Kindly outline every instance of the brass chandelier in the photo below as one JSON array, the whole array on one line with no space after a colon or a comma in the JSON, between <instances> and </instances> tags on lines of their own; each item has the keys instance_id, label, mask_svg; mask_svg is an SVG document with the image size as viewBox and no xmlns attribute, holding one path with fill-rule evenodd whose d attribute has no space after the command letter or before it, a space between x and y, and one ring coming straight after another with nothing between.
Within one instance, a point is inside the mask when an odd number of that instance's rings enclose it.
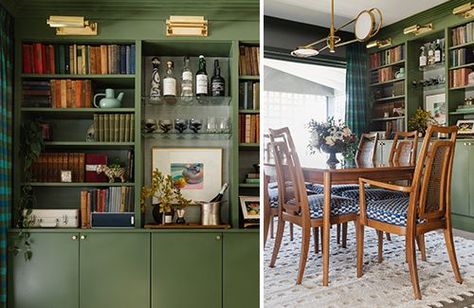
<instances>
[{"instance_id":1,"label":"brass chandelier","mask_svg":"<svg viewBox=\"0 0 474 308\"><path fill-rule=\"evenodd\" d=\"M383 19L382 13L378 8L373 8L361 11L356 17L338 28L335 28L334 21L334 0L331 0L331 19L330 32L328 36L320 40L304 45L298 47L290 53L292 56L305 58L318 55L322 50L329 49L330 52L335 52L335 48L356 42L365 42L377 34L381 28ZM335 33L351 24L354 24L354 29L355 39L343 42L341 38ZM318 49L314 46L325 43L322 48Z\"/></svg>"}]
</instances>

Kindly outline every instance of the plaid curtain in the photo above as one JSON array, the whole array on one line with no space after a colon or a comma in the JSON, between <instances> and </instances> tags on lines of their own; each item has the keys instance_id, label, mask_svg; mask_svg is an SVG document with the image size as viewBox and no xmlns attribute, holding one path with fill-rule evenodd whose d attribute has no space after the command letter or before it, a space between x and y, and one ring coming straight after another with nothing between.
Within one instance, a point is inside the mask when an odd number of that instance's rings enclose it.
<instances>
[{"instance_id":1,"label":"plaid curtain","mask_svg":"<svg viewBox=\"0 0 474 308\"><path fill-rule=\"evenodd\" d=\"M13 18L0 4L0 289L0 306L5 308L7 300L7 233L10 225L12 196L12 118L13 94L13 52L14 48L13 39Z\"/></svg>"},{"instance_id":2,"label":"plaid curtain","mask_svg":"<svg viewBox=\"0 0 474 308\"><path fill-rule=\"evenodd\" d=\"M367 111L369 107L368 102L368 89L367 76L368 58L365 44L360 43L350 44L346 49L346 59L347 63L346 80L346 123L358 137L367 128Z\"/></svg>"}]
</instances>

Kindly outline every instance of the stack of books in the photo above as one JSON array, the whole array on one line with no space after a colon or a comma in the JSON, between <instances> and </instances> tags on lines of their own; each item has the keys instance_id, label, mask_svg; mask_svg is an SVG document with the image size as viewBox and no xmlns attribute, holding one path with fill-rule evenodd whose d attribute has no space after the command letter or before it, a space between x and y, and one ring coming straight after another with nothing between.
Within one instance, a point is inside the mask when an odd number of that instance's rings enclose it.
<instances>
[{"instance_id":1,"label":"stack of books","mask_svg":"<svg viewBox=\"0 0 474 308\"><path fill-rule=\"evenodd\" d=\"M92 85L91 80L82 80L60 79L50 80L51 96L51 107L56 108L92 108Z\"/></svg>"},{"instance_id":2,"label":"stack of books","mask_svg":"<svg viewBox=\"0 0 474 308\"><path fill-rule=\"evenodd\" d=\"M370 81L372 84L375 83L383 82L393 80L396 72L393 67L386 67L381 69L379 69L371 72L371 81Z\"/></svg>"},{"instance_id":3,"label":"stack of books","mask_svg":"<svg viewBox=\"0 0 474 308\"><path fill-rule=\"evenodd\" d=\"M260 48L253 46L240 46L239 72L240 75L246 75L259 76L259 64Z\"/></svg>"},{"instance_id":4,"label":"stack of books","mask_svg":"<svg viewBox=\"0 0 474 308\"><path fill-rule=\"evenodd\" d=\"M260 184L260 178L259 173L257 173L251 172L246 175L246 178L244 183L249 184Z\"/></svg>"},{"instance_id":5,"label":"stack of books","mask_svg":"<svg viewBox=\"0 0 474 308\"><path fill-rule=\"evenodd\" d=\"M384 51L378 52L370 55L369 61L370 65L370 68L374 68L385 65L386 65L404 60L404 50L402 45L396 47L388 49Z\"/></svg>"},{"instance_id":6,"label":"stack of books","mask_svg":"<svg viewBox=\"0 0 474 308\"><path fill-rule=\"evenodd\" d=\"M463 26L457 27L453 29L452 30L452 42L453 46L463 44L474 41L474 33L473 29L474 25L474 21L469 23Z\"/></svg>"},{"instance_id":7,"label":"stack of books","mask_svg":"<svg viewBox=\"0 0 474 308\"><path fill-rule=\"evenodd\" d=\"M453 70L449 72L449 83L451 87L460 87L465 86L469 84L469 75L472 71L472 69L470 68L463 68L459 69Z\"/></svg>"},{"instance_id":8,"label":"stack of books","mask_svg":"<svg viewBox=\"0 0 474 308\"><path fill-rule=\"evenodd\" d=\"M458 66L466 64L473 63L474 59L474 50L471 48L459 48L461 49L452 50L451 53L451 62L452 66Z\"/></svg>"},{"instance_id":9,"label":"stack of books","mask_svg":"<svg viewBox=\"0 0 474 308\"><path fill-rule=\"evenodd\" d=\"M36 43L22 45L23 68L23 73L30 74L135 74L135 45L118 45L114 44L108 45L81 45L75 44L67 45L61 44L57 45Z\"/></svg>"},{"instance_id":10,"label":"stack of books","mask_svg":"<svg viewBox=\"0 0 474 308\"><path fill-rule=\"evenodd\" d=\"M134 113L108 113L106 114L94 114L95 141L100 142L134 142Z\"/></svg>"},{"instance_id":11,"label":"stack of books","mask_svg":"<svg viewBox=\"0 0 474 308\"><path fill-rule=\"evenodd\" d=\"M260 124L260 115L256 114L239 114L239 129L240 127L239 137L240 143L259 143L260 137L260 128L259 130Z\"/></svg>"},{"instance_id":12,"label":"stack of books","mask_svg":"<svg viewBox=\"0 0 474 308\"><path fill-rule=\"evenodd\" d=\"M247 81L239 83L239 108L247 110L260 110L260 83L258 82Z\"/></svg>"},{"instance_id":13,"label":"stack of books","mask_svg":"<svg viewBox=\"0 0 474 308\"><path fill-rule=\"evenodd\" d=\"M51 89L50 82L46 81L23 81L22 84L23 106L28 107L51 107Z\"/></svg>"},{"instance_id":14,"label":"stack of books","mask_svg":"<svg viewBox=\"0 0 474 308\"><path fill-rule=\"evenodd\" d=\"M32 165L32 182L61 182L61 171L71 171L72 179L71 177L72 182L84 182L85 176L85 153L41 153L36 161Z\"/></svg>"}]
</instances>

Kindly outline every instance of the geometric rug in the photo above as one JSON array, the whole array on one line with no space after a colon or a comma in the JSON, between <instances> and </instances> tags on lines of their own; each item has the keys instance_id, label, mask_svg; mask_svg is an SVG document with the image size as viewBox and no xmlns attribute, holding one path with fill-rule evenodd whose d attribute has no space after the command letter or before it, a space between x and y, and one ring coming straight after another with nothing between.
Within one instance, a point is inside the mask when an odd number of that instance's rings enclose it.
<instances>
[{"instance_id":1,"label":"geometric rug","mask_svg":"<svg viewBox=\"0 0 474 308\"><path fill-rule=\"evenodd\" d=\"M393 235L391 241L384 240L384 259L382 263L377 263L377 239L375 231L370 228L365 228L364 257L364 275L360 278L356 278L356 256L355 235L353 224L349 223L347 248L343 248L336 243L335 228L331 229L329 280L329 287L322 287L322 253L315 254L312 238L302 285L295 285L301 244L301 230L295 226L294 240L290 242L288 229L286 230L275 267L270 269L269 264L274 244L274 239L268 239L264 252L264 301L265 307L374 307L474 307L474 241L455 236L455 247L463 284L456 283L446 250L443 233L432 232L425 234L427 258L426 262L422 261L418 251L417 257L418 274L422 296L422 300L415 300L407 264L405 262L404 237Z\"/></svg>"}]
</instances>

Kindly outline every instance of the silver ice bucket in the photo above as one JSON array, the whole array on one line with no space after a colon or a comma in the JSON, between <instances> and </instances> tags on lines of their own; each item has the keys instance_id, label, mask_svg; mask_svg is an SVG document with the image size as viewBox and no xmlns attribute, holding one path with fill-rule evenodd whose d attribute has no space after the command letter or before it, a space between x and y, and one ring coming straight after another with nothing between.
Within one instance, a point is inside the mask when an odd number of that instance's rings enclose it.
<instances>
[{"instance_id":1,"label":"silver ice bucket","mask_svg":"<svg viewBox=\"0 0 474 308\"><path fill-rule=\"evenodd\" d=\"M201 204L201 224L204 225L220 225L220 213L221 203L219 202L200 202Z\"/></svg>"}]
</instances>

